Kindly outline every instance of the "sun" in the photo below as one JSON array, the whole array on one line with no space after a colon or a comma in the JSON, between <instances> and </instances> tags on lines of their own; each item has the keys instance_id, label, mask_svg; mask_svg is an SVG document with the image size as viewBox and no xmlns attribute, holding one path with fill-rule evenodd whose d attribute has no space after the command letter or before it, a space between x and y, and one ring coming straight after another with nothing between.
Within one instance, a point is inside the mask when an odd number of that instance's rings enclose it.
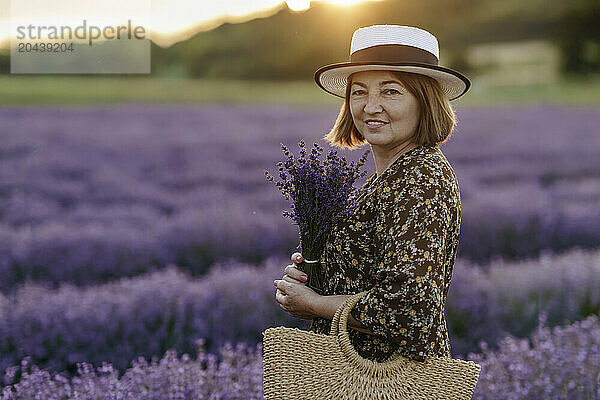
<instances>
[{"instance_id":1,"label":"sun","mask_svg":"<svg viewBox=\"0 0 600 400\"><path fill-rule=\"evenodd\" d=\"M327 3L330 3L343 6L349 6L357 4L363 2L365 2L365 0L326 0Z\"/></svg>"},{"instance_id":2,"label":"sun","mask_svg":"<svg viewBox=\"0 0 600 400\"><path fill-rule=\"evenodd\" d=\"M306 10L310 8L310 0L286 0L286 3L289 9L293 11L301 11Z\"/></svg>"},{"instance_id":3,"label":"sun","mask_svg":"<svg viewBox=\"0 0 600 400\"><path fill-rule=\"evenodd\" d=\"M311 5L311 0L286 0L287 5L291 10L296 11L301 11L309 9ZM350 6L361 3L369 1L383 1L381 0L319 0L319 2L337 5L342 6Z\"/></svg>"}]
</instances>

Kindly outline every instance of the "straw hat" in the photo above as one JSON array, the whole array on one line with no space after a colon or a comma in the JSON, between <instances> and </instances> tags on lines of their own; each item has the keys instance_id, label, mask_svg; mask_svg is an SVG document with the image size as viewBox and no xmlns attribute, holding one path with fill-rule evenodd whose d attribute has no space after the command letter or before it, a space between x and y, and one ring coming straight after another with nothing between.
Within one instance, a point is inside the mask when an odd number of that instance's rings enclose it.
<instances>
[{"instance_id":1,"label":"straw hat","mask_svg":"<svg viewBox=\"0 0 600 400\"><path fill-rule=\"evenodd\" d=\"M350 74L360 71L371 70L403 71L425 75L436 79L444 92L450 100L456 99L465 93L471 84L468 78L457 71L438 65L439 59L439 48L437 38L427 31L416 27L396 25L373 25L357 29L353 34L349 62L332 64L321 67L314 74L315 82L324 90L341 98L345 98L347 79Z\"/></svg>"}]
</instances>

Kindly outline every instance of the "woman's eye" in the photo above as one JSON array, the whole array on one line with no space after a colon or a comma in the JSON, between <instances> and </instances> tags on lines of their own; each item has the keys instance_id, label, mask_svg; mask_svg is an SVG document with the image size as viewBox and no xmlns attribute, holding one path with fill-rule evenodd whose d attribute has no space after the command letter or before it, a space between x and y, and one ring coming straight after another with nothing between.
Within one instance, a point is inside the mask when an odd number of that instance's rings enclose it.
<instances>
[{"instance_id":1,"label":"woman's eye","mask_svg":"<svg viewBox=\"0 0 600 400\"><path fill-rule=\"evenodd\" d=\"M384 90L383 93L394 95L401 94L401 92L395 89L386 89L388 90ZM362 95L364 92L364 90L360 89L356 90L355 90L350 94L355 95Z\"/></svg>"}]
</instances>

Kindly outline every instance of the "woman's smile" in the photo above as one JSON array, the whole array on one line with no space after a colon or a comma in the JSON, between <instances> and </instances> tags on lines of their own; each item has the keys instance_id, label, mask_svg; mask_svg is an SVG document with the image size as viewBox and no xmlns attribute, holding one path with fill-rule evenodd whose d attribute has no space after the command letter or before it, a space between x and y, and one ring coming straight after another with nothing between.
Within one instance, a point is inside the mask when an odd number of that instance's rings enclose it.
<instances>
[{"instance_id":1,"label":"woman's smile","mask_svg":"<svg viewBox=\"0 0 600 400\"><path fill-rule=\"evenodd\" d=\"M388 123L380 121L372 120L369 120L365 121L366 126L371 130L377 131L380 128L388 124Z\"/></svg>"}]
</instances>

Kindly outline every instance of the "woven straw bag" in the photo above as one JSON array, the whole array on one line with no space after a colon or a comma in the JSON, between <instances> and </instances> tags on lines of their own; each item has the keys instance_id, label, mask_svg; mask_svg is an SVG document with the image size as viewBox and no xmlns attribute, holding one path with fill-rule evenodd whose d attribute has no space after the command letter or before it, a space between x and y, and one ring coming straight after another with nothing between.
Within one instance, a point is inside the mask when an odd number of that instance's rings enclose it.
<instances>
[{"instance_id":1,"label":"woven straw bag","mask_svg":"<svg viewBox=\"0 0 600 400\"><path fill-rule=\"evenodd\" d=\"M361 357L351 344L347 328L347 322L350 311L366 292L362 292L351 296L337 310L332 321L330 335L325 335L293 328L281 327L270 328L263 331L264 384L263 388L265 400L349 399L440 400L450 400L471 399L478 379L481 367L472 361L432 356L426 357L424 362L409 359L397 354L384 362L380 363Z\"/></svg>"}]
</instances>

